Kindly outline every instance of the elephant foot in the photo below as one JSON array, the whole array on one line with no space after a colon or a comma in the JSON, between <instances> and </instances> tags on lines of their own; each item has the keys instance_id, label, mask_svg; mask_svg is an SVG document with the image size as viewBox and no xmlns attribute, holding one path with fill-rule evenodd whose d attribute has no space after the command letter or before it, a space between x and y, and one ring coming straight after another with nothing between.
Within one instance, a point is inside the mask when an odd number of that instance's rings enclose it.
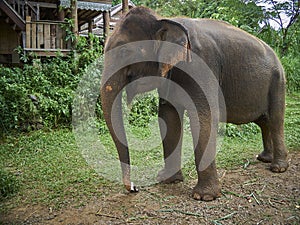
<instances>
[{"instance_id":1,"label":"elephant foot","mask_svg":"<svg viewBox=\"0 0 300 225\"><path fill-rule=\"evenodd\" d=\"M257 157L257 161L258 160L265 163L271 163L273 159L273 157L272 153L263 151L264 152L260 153Z\"/></svg>"},{"instance_id":2,"label":"elephant foot","mask_svg":"<svg viewBox=\"0 0 300 225\"><path fill-rule=\"evenodd\" d=\"M271 166L270 167L271 171L277 173L281 173L286 171L289 166L288 162L285 160L277 160L279 161L272 162Z\"/></svg>"},{"instance_id":3,"label":"elephant foot","mask_svg":"<svg viewBox=\"0 0 300 225\"><path fill-rule=\"evenodd\" d=\"M195 200L210 201L214 200L217 198L221 197L221 189L219 185L220 184L213 185L203 186L205 185L200 185L198 184L193 190L192 195Z\"/></svg>"},{"instance_id":4,"label":"elephant foot","mask_svg":"<svg viewBox=\"0 0 300 225\"><path fill-rule=\"evenodd\" d=\"M139 189L135 186L133 182L130 182L130 185L128 184L129 185L125 184L125 186L126 190L131 193L135 193L139 192Z\"/></svg>"},{"instance_id":5,"label":"elephant foot","mask_svg":"<svg viewBox=\"0 0 300 225\"><path fill-rule=\"evenodd\" d=\"M172 183L176 183L181 182L184 180L183 175L181 170L174 172L174 170L171 170L163 169L158 173L157 178L158 182L166 184Z\"/></svg>"}]
</instances>

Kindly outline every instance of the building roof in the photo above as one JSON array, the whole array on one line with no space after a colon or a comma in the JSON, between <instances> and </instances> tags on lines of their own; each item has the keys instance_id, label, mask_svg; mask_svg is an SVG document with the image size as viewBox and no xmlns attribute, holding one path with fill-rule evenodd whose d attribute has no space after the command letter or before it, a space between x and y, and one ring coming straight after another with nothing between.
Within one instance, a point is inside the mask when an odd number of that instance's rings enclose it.
<instances>
[{"instance_id":1,"label":"building roof","mask_svg":"<svg viewBox=\"0 0 300 225\"><path fill-rule=\"evenodd\" d=\"M115 26L117 22L122 14L122 4L118 4L118 5L111 7L110 12L110 29L112 30ZM103 14L100 14L94 18L94 25L93 34L99 36L103 35L103 26L104 28ZM87 25L83 25L81 28L82 31L79 33L84 36L88 34L87 28L89 27ZM131 8L135 7L135 5L133 2L129 1L128 5L130 9Z\"/></svg>"},{"instance_id":2,"label":"building roof","mask_svg":"<svg viewBox=\"0 0 300 225\"><path fill-rule=\"evenodd\" d=\"M110 10L112 3L112 1L106 0L107 1L103 0L99 1L100 0L88 0L80 1L81 0L77 1L77 5L78 9L85 10L103 11L107 11ZM65 8L69 8L71 4L71 0L60 0L60 5Z\"/></svg>"}]
</instances>

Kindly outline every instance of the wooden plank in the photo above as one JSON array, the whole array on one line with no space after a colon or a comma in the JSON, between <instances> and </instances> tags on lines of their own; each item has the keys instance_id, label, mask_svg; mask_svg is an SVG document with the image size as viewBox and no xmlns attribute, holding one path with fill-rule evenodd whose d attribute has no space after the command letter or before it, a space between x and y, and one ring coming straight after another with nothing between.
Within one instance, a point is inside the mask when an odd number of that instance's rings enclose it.
<instances>
[{"instance_id":1,"label":"wooden plank","mask_svg":"<svg viewBox=\"0 0 300 225\"><path fill-rule=\"evenodd\" d=\"M53 49L57 48L56 47L56 39L55 41L56 35L56 26L58 25L52 25L54 24L50 25L50 33L51 31L50 36L51 40L50 44L50 48Z\"/></svg>"},{"instance_id":2,"label":"wooden plank","mask_svg":"<svg viewBox=\"0 0 300 225\"><path fill-rule=\"evenodd\" d=\"M45 24L44 27L44 45L45 49L50 49L50 39L51 41L50 37L51 39L50 34L50 24Z\"/></svg>"},{"instance_id":3,"label":"wooden plank","mask_svg":"<svg viewBox=\"0 0 300 225\"><path fill-rule=\"evenodd\" d=\"M58 48L62 49L62 28L61 30L60 26L56 26L56 48Z\"/></svg>"},{"instance_id":4,"label":"wooden plank","mask_svg":"<svg viewBox=\"0 0 300 225\"><path fill-rule=\"evenodd\" d=\"M31 25L31 30L32 28L31 32L32 32L31 38L32 48L37 48L37 28L35 23L34 23L32 24Z\"/></svg>"},{"instance_id":5,"label":"wooden plank","mask_svg":"<svg viewBox=\"0 0 300 225\"><path fill-rule=\"evenodd\" d=\"M25 48L24 50L27 52L33 52L36 54L34 55L41 56L56 56L58 51L60 51L62 55L66 56L66 55L72 51L68 50L64 50L48 49L37 49Z\"/></svg>"},{"instance_id":6,"label":"wooden plank","mask_svg":"<svg viewBox=\"0 0 300 225\"><path fill-rule=\"evenodd\" d=\"M42 48L40 47L44 44L43 35L43 24L37 24L37 48Z\"/></svg>"},{"instance_id":7,"label":"wooden plank","mask_svg":"<svg viewBox=\"0 0 300 225\"><path fill-rule=\"evenodd\" d=\"M32 17L28 16L26 18L26 48L31 48L31 25L30 20L31 22L31 18Z\"/></svg>"},{"instance_id":8,"label":"wooden plank","mask_svg":"<svg viewBox=\"0 0 300 225\"><path fill-rule=\"evenodd\" d=\"M34 6L35 6L39 5L41 9L42 8L51 8L55 9L57 8L57 4L52 3L42 2L28 1L29 3L30 4Z\"/></svg>"}]
</instances>

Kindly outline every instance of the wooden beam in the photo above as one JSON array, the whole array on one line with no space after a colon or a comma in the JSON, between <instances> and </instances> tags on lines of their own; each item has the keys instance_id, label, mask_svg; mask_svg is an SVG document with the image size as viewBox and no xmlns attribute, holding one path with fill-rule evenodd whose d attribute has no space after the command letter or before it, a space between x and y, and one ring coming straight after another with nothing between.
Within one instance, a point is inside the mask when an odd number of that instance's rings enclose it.
<instances>
[{"instance_id":1,"label":"wooden beam","mask_svg":"<svg viewBox=\"0 0 300 225\"><path fill-rule=\"evenodd\" d=\"M26 48L31 48L31 25L30 20L31 22L31 18L30 16L26 16L26 46L25 44Z\"/></svg>"},{"instance_id":2,"label":"wooden beam","mask_svg":"<svg viewBox=\"0 0 300 225\"><path fill-rule=\"evenodd\" d=\"M28 1L31 5L36 6L38 5L42 8L51 8L55 9L57 8L57 4L52 3L40 2Z\"/></svg>"},{"instance_id":3,"label":"wooden beam","mask_svg":"<svg viewBox=\"0 0 300 225\"><path fill-rule=\"evenodd\" d=\"M129 10L128 0L122 0L122 12L123 14L128 12Z\"/></svg>"},{"instance_id":4,"label":"wooden beam","mask_svg":"<svg viewBox=\"0 0 300 225\"><path fill-rule=\"evenodd\" d=\"M77 12L78 14L77 5L77 0L71 0L71 17L74 23L74 25L72 29L72 32L76 35L74 36L78 36L78 17ZM73 42L74 45L75 47L76 43L76 39L74 44Z\"/></svg>"},{"instance_id":5,"label":"wooden beam","mask_svg":"<svg viewBox=\"0 0 300 225\"><path fill-rule=\"evenodd\" d=\"M40 49L24 48L25 52L32 52L36 54L34 55L41 56L56 56L59 51L62 55L66 56L69 52L70 54L70 50L68 49Z\"/></svg>"},{"instance_id":6,"label":"wooden beam","mask_svg":"<svg viewBox=\"0 0 300 225\"><path fill-rule=\"evenodd\" d=\"M103 14L103 22L104 26L103 29L104 37L107 37L109 33L110 29L110 18L109 13L108 11L104 11Z\"/></svg>"},{"instance_id":7,"label":"wooden beam","mask_svg":"<svg viewBox=\"0 0 300 225\"><path fill-rule=\"evenodd\" d=\"M90 20L88 23L88 33L92 33L93 31L93 24L94 26L93 20Z\"/></svg>"}]
</instances>

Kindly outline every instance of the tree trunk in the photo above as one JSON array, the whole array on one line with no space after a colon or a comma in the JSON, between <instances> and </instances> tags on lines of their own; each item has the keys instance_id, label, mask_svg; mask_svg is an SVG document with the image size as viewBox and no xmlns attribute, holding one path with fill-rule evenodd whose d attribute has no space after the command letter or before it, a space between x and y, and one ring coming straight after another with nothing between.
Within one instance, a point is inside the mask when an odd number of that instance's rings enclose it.
<instances>
[{"instance_id":1,"label":"tree trunk","mask_svg":"<svg viewBox=\"0 0 300 225\"><path fill-rule=\"evenodd\" d=\"M128 12L129 8L128 0L122 0L122 10L123 14Z\"/></svg>"},{"instance_id":2,"label":"tree trunk","mask_svg":"<svg viewBox=\"0 0 300 225\"><path fill-rule=\"evenodd\" d=\"M73 21L74 25L72 28L72 30L73 34L77 37L78 35L78 23L77 6L77 0L71 0L71 17ZM77 42L77 39L76 37L74 43L73 41L73 46L76 46Z\"/></svg>"}]
</instances>

